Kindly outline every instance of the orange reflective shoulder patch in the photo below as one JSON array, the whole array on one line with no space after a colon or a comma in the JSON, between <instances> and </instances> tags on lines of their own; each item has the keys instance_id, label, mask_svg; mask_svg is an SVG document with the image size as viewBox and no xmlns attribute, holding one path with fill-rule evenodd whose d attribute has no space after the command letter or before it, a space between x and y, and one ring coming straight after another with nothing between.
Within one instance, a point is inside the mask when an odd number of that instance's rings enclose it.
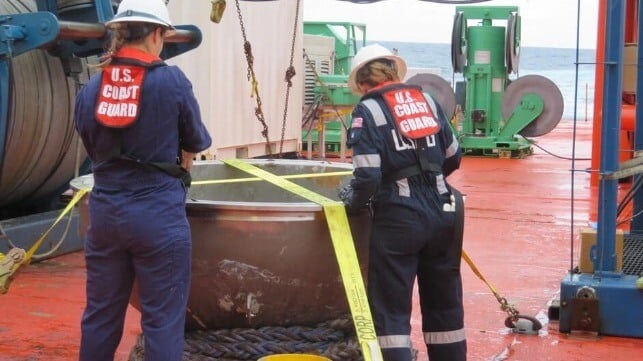
<instances>
[{"instance_id":1,"label":"orange reflective shoulder patch","mask_svg":"<svg viewBox=\"0 0 643 361\"><path fill-rule=\"evenodd\" d=\"M129 65L110 65L103 70L101 84L95 114L98 121L105 126L115 128L123 128L128 127L135 123L139 115L141 103L141 96L143 81L147 70L145 67Z\"/></svg>"},{"instance_id":2,"label":"orange reflective shoulder patch","mask_svg":"<svg viewBox=\"0 0 643 361\"><path fill-rule=\"evenodd\" d=\"M402 135L412 139L418 139L436 134L440 129L440 125L436 119L434 114L421 91L415 88L404 88L400 89L396 89L385 92L383 96L394 118L398 130Z\"/></svg>"}]
</instances>

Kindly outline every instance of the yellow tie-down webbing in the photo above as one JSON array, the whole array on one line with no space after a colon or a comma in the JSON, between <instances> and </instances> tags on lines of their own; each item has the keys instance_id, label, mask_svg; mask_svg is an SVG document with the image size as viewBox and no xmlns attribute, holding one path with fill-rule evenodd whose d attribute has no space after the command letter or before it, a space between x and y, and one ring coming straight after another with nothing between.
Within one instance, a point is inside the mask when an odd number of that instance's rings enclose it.
<instances>
[{"instance_id":1,"label":"yellow tie-down webbing","mask_svg":"<svg viewBox=\"0 0 643 361\"><path fill-rule=\"evenodd\" d=\"M190 185L205 185L212 184L231 183L244 182L259 181L263 181L264 179L260 177L248 177L246 178L218 179L210 180L192 181ZM280 178L285 179L313 178L320 177L339 176L352 174L352 171L339 171L335 172L313 173L303 174L299 174L279 176Z\"/></svg>"},{"instance_id":2,"label":"yellow tie-down webbing","mask_svg":"<svg viewBox=\"0 0 643 361\"><path fill-rule=\"evenodd\" d=\"M349 305L356 332L365 361L382 361L383 357L378 343L366 294L348 220L343 203L325 197L281 177L261 169L239 159L222 160L224 163L267 181L295 194L305 198L322 206L326 217L332 242Z\"/></svg>"},{"instance_id":3,"label":"yellow tie-down webbing","mask_svg":"<svg viewBox=\"0 0 643 361\"><path fill-rule=\"evenodd\" d=\"M5 261L0 263L0 294L4 294L8 291L9 285L13 276L18 270L21 265L28 265L31 261L31 259L35 253L40 247L49 234L62 219L66 215L71 212L73 208L88 191L82 189L77 191L72 199L62 211L54 222L38 239L26 252L22 249L14 248L7 254L17 254L21 255L11 262L7 262L10 260L3 260L7 256L1 253L0 254L0 261ZM3 267L8 265L8 270Z\"/></svg>"}]
</instances>

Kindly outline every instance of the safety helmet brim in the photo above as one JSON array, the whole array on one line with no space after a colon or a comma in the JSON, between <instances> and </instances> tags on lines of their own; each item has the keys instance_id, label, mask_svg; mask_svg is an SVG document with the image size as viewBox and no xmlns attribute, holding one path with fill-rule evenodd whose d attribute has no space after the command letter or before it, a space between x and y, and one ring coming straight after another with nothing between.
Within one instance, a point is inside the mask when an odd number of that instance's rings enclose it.
<instances>
[{"instance_id":1,"label":"safety helmet brim","mask_svg":"<svg viewBox=\"0 0 643 361\"><path fill-rule=\"evenodd\" d=\"M130 16L126 17L118 18L115 17L104 24L108 27L112 24L119 23L127 23L131 22L148 23L157 24L161 26L165 27L171 30L175 30L175 27L173 25L158 19L156 19L146 16Z\"/></svg>"},{"instance_id":2,"label":"safety helmet brim","mask_svg":"<svg viewBox=\"0 0 643 361\"><path fill-rule=\"evenodd\" d=\"M123 0L119 5L117 12L110 20L105 23L106 26L116 23L127 22L150 23L159 25L173 30L175 29L170 18L168 9L164 1L160 0Z\"/></svg>"}]
</instances>

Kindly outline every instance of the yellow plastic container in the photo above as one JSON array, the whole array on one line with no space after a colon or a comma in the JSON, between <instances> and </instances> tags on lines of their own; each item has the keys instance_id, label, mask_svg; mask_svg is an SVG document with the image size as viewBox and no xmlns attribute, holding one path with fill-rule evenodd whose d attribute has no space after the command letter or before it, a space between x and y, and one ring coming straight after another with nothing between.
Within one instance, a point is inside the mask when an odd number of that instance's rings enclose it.
<instances>
[{"instance_id":1,"label":"yellow plastic container","mask_svg":"<svg viewBox=\"0 0 643 361\"><path fill-rule=\"evenodd\" d=\"M322 356L305 354L276 354L262 357L257 361L333 361L330 359Z\"/></svg>"}]
</instances>

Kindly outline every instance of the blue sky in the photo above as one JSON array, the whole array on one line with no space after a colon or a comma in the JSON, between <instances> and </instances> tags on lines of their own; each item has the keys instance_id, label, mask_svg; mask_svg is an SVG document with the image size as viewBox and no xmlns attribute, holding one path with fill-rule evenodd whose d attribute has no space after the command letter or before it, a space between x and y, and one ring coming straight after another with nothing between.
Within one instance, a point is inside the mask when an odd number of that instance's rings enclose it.
<instances>
[{"instance_id":1,"label":"blue sky","mask_svg":"<svg viewBox=\"0 0 643 361\"><path fill-rule=\"evenodd\" d=\"M415 0L387 0L369 4L356 4L335 0L303 0L304 21L347 21L366 24L367 40L450 43L455 5L447 5ZM577 32L578 0L491 0L474 6L518 6L522 22L521 46L528 47L576 48ZM598 0L581 0L580 19L580 34L578 38L580 48L596 48Z\"/></svg>"}]
</instances>

